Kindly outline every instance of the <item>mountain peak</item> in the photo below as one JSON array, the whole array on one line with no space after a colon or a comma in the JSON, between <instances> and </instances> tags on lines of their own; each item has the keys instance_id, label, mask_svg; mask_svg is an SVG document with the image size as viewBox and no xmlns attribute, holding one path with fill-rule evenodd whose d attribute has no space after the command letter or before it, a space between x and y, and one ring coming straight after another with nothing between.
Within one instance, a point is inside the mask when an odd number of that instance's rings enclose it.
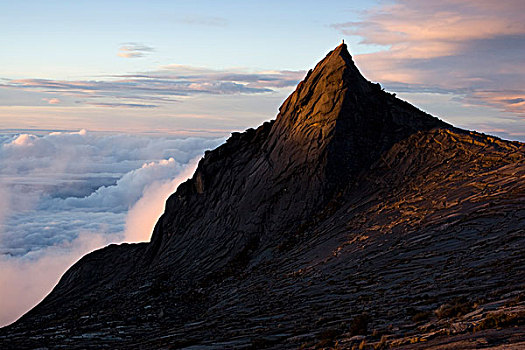
<instances>
[{"instance_id":1,"label":"mountain peak","mask_svg":"<svg viewBox=\"0 0 525 350\"><path fill-rule=\"evenodd\" d=\"M345 75L344 73L343 79L348 85L361 92L369 92L370 90L369 82L364 78L355 64L350 53L349 52L346 44L342 43L329 53L324 60L320 62L320 64L324 63L328 70L333 69L339 69L343 68Z\"/></svg>"},{"instance_id":2,"label":"mountain peak","mask_svg":"<svg viewBox=\"0 0 525 350\"><path fill-rule=\"evenodd\" d=\"M327 59L343 59L348 66L355 66L354 62L353 62L351 54L349 53L347 45L345 43L341 43L326 55L325 59L319 62L320 63L321 63Z\"/></svg>"},{"instance_id":3,"label":"mountain peak","mask_svg":"<svg viewBox=\"0 0 525 350\"><path fill-rule=\"evenodd\" d=\"M148 251L152 261L158 263L165 261L182 266L189 262L172 256L174 249L190 249L180 237L191 231L213 240L230 239L231 232L236 232L234 252L239 253L255 239L260 247L273 241L273 235L287 229L290 222L301 222L311 214L322 210L334 197L354 186L360 173L365 172L387 151L396 143L417 132L448 125L383 91L379 85L367 81L357 69L345 44L340 44L315 66L282 105L275 121L262 124L257 130L250 129L243 133L235 133L225 144L206 154L199 164L193 178L182 184L167 201L166 212L157 224ZM218 204L214 211L198 213L199 208L208 207L204 202L216 200ZM226 192L233 206L223 207ZM212 252L204 247L200 253L203 259ZM186 218L200 215L203 219L194 221ZM233 219L229 212L237 212Z\"/></svg>"},{"instance_id":4,"label":"mountain peak","mask_svg":"<svg viewBox=\"0 0 525 350\"><path fill-rule=\"evenodd\" d=\"M360 171L370 166L380 155L394 144L416 132L449 125L423 112L390 94L382 90L380 85L367 81L360 72L347 49L347 45L343 43L330 52L306 76L298 85L296 90L287 98L281 107L270 136L270 144L274 149L270 157L274 162L291 162L297 166L298 171L302 176L322 179L320 187L330 186L339 188L335 183L346 183ZM289 155L290 160L282 160L282 154ZM321 173L311 174L312 169ZM321 192L326 193L324 188Z\"/></svg>"},{"instance_id":5,"label":"mountain peak","mask_svg":"<svg viewBox=\"0 0 525 350\"><path fill-rule=\"evenodd\" d=\"M339 91L346 88L350 88L355 93L361 94L370 92L371 88L370 83L362 75L356 66L347 48L346 44L342 43L333 50L328 53L325 58L318 63L313 70L311 69L303 80L298 85L295 92L284 102L280 109L281 113L295 106L298 98L304 103L305 97L309 97L317 85L324 89L330 87L322 92L326 99L333 97Z\"/></svg>"}]
</instances>

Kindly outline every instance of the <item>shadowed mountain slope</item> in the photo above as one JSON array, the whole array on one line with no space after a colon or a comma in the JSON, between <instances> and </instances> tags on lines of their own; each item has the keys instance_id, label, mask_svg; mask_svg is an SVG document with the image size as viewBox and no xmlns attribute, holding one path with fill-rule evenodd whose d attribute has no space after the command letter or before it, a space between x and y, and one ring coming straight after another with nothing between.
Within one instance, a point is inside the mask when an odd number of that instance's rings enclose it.
<instances>
[{"instance_id":1,"label":"shadowed mountain slope","mask_svg":"<svg viewBox=\"0 0 525 350\"><path fill-rule=\"evenodd\" d=\"M67 271L57 286L44 301L11 326L0 329L1 348L19 348L39 346L77 348L273 348L322 347L336 344L349 349L364 341L373 346L444 346L496 346L505 342L519 347L525 340L523 283L525 272L525 145L458 129L423 112L366 80L356 67L343 43L319 62L282 105L276 120L232 136L225 144L205 154L192 178L181 184L166 204L166 209L156 225L150 243L113 245L87 255Z\"/></svg>"}]
</instances>

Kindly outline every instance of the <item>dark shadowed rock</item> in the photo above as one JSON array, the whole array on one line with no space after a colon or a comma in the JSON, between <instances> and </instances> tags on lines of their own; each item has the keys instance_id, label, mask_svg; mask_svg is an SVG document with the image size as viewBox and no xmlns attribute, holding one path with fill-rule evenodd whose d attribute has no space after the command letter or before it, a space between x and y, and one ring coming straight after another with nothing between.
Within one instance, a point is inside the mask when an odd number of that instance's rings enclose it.
<instances>
[{"instance_id":1,"label":"dark shadowed rock","mask_svg":"<svg viewBox=\"0 0 525 350\"><path fill-rule=\"evenodd\" d=\"M225 144L205 154L192 178L181 184L167 201L165 212L157 223L150 243L113 245L87 255L69 269L48 297L14 324L0 330L0 348L60 347L73 348L182 348L196 345L202 348L283 348L340 346L347 349L365 342L371 346L450 347L514 344L517 349L525 340L523 282L525 274L525 145L455 128L388 94L360 74L344 44L328 54L306 77L282 105L276 120L231 136Z\"/></svg>"}]
</instances>

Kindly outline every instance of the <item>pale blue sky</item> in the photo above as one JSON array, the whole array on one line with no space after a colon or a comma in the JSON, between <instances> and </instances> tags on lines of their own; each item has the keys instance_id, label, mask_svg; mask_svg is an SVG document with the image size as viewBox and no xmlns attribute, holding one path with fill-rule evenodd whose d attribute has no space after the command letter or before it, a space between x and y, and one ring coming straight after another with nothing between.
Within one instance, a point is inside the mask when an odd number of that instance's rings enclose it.
<instances>
[{"instance_id":1,"label":"pale blue sky","mask_svg":"<svg viewBox=\"0 0 525 350\"><path fill-rule=\"evenodd\" d=\"M364 75L427 111L461 127L492 133L512 139L525 140L525 103L523 58L525 54L525 21L520 0L445 0L438 2L427 0L357 1L271 1L0 1L0 129L82 129L107 131L226 135L231 131L256 126L261 122L275 117L278 107L308 70L344 38Z\"/></svg>"},{"instance_id":2,"label":"pale blue sky","mask_svg":"<svg viewBox=\"0 0 525 350\"><path fill-rule=\"evenodd\" d=\"M0 57L3 77L18 78L34 77L60 79L83 77L101 74L119 74L140 70L150 70L158 66L173 63L214 68L247 67L258 69L305 69L313 64L344 37L330 24L357 20L361 11L371 6L372 1L325 1L321 4L317 1L156 1L2 1L0 19L0 43L3 53ZM128 42L140 43L152 47L155 51L139 60L124 60L116 55L118 48ZM370 48L355 44L352 49L355 54L364 52Z\"/></svg>"}]
</instances>

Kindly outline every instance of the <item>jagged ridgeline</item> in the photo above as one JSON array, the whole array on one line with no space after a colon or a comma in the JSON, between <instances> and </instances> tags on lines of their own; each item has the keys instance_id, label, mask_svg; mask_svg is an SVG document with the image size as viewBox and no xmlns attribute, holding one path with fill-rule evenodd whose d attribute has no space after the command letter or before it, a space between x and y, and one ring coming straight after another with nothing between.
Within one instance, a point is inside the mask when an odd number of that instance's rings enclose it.
<instances>
[{"instance_id":1,"label":"jagged ridgeline","mask_svg":"<svg viewBox=\"0 0 525 350\"><path fill-rule=\"evenodd\" d=\"M60 347L81 348L265 348L329 347L382 346L421 348L446 344L460 348L484 343L496 346L504 342L519 347L525 340L524 312L525 242L525 145L455 128L384 91L379 84L368 82L358 70L343 43L316 65L283 104L275 120L241 133L234 133L226 143L205 154L192 178L185 182L171 195L148 243L113 245L87 255L67 271L53 291L37 306L14 324L0 330L0 348Z\"/></svg>"}]
</instances>

